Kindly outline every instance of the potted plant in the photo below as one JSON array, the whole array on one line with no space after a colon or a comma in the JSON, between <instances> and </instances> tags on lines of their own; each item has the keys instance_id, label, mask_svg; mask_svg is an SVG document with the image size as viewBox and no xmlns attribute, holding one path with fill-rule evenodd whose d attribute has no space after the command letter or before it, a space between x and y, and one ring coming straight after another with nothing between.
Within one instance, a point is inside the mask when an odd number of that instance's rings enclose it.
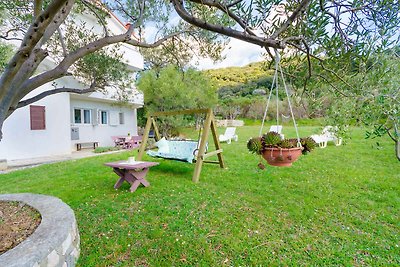
<instances>
[{"instance_id":1,"label":"potted plant","mask_svg":"<svg viewBox=\"0 0 400 267\"><path fill-rule=\"evenodd\" d=\"M276 132L269 132L260 137L254 137L249 140L247 144L247 147L250 152L260 155L272 166L291 166L293 162L297 160L301 154L306 154L311 151L316 147L316 143L312 138L308 137L300 139L300 145L297 139L281 139L281 135Z\"/></svg>"}]
</instances>

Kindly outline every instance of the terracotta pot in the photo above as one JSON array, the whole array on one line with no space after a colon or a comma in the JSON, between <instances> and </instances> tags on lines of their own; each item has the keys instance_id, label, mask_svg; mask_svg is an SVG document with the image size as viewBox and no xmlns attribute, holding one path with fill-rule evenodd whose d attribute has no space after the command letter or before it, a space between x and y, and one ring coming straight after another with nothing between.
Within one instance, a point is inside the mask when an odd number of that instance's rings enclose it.
<instances>
[{"instance_id":1,"label":"terracotta pot","mask_svg":"<svg viewBox=\"0 0 400 267\"><path fill-rule=\"evenodd\" d=\"M302 147L299 147L295 148L288 149L276 148L266 148L266 149L262 154L263 158L267 161L269 165L276 166L291 166L293 162L294 162L299 158L302 153Z\"/></svg>"}]
</instances>

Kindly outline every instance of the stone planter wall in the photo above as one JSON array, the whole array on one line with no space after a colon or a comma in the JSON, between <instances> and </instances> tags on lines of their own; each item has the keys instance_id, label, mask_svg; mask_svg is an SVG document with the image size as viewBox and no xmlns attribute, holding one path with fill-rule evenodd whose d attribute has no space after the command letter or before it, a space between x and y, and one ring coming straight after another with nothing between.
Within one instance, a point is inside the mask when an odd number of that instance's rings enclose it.
<instances>
[{"instance_id":1,"label":"stone planter wall","mask_svg":"<svg viewBox=\"0 0 400 267\"><path fill-rule=\"evenodd\" d=\"M16 247L8 251L0 256L0 266L15 267L70 267L75 265L80 253L79 244L80 240L74 213L71 208L58 198L44 195L30 194L10 194L6 195L0 195L0 200L23 202L37 210L41 214L42 220L40 224L34 233Z\"/></svg>"}]
</instances>

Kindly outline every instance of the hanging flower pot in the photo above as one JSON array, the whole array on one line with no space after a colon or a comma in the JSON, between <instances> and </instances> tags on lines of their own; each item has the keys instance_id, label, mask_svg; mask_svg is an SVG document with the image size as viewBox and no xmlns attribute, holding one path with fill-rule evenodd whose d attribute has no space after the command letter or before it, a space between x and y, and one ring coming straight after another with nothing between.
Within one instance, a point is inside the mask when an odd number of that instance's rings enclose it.
<instances>
[{"instance_id":1,"label":"hanging flower pot","mask_svg":"<svg viewBox=\"0 0 400 267\"><path fill-rule=\"evenodd\" d=\"M281 139L281 135L276 132L269 132L260 137L254 137L249 140L247 144L247 147L250 152L260 155L267 161L269 165L276 166L291 166L293 162L297 160L301 154L306 154L311 151L316 147L316 143L313 139L309 137L296 139Z\"/></svg>"},{"instance_id":2,"label":"hanging flower pot","mask_svg":"<svg viewBox=\"0 0 400 267\"><path fill-rule=\"evenodd\" d=\"M269 165L282 167L285 166L291 166L293 162L295 162L302 154L303 147L289 148L290 149L285 148L281 148L277 147L279 148L266 148L262 153L262 157L267 161Z\"/></svg>"}]
</instances>

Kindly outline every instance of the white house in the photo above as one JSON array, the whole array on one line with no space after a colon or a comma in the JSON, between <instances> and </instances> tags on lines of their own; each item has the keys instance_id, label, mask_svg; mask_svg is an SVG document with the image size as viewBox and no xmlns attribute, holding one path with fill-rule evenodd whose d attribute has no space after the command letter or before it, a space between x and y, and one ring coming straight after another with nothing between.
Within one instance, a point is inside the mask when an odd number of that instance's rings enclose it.
<instances>
[{"instance_id":1,"label":"white house","mask_svg":"<svg viewBox=\"0 0 400 267\"><path fill-rule=\"evenodd\" d=\"M3 131L3 138L0 142L0 159L13 160L69 154L76 149L76 143L93 142L98 142L100 146L114 146L111 136L120 135L137 135L137 117L136 109L143 106L143 95L133 87L133 98L124 106L111 97L97 92L85 95L62 93L49 96L30 105L17 110L4 122ZM143 69L143 57L135 47L123 44L120 48L124 53L123 60L133 75L135 71ZM88 28L95 32L101 33L102 27L96 23L96 19L90 14L78 15L76 21L85 22ZM114 15L108 18L108 26L110 31L115 34L123 33L127 29ZM65 77L57 80L57 85L72 88L87 88L72 77ZM42 71L52 68L55 63L47 57L38 70ZM53 88L50 84L37 89L26 97L26 99Z\"/></svg>"}]
</instances>

